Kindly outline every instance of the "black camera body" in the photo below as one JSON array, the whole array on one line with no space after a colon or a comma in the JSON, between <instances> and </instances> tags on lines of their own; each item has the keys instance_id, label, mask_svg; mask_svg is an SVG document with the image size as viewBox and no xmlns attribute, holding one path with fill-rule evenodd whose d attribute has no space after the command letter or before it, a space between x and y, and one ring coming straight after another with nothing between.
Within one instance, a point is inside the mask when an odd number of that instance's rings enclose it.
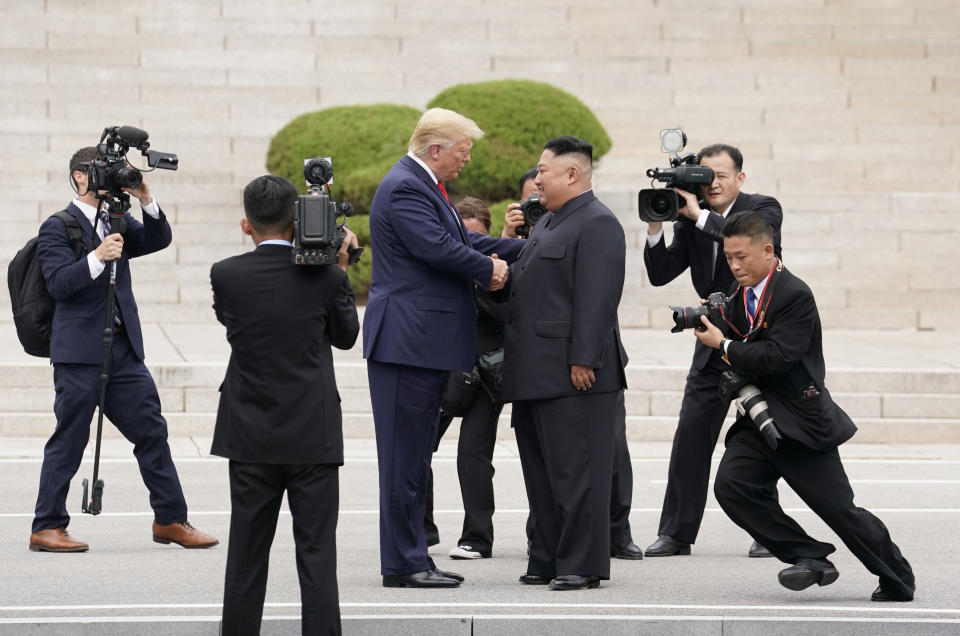
<instances>
[{"instance_id":1,"label":"black camera body","mask_svg":"<svg viewBox=\"0 0 960 636\"><path fill-rule=\"evenodd\" d=\"M679 217L678 209L683 206L679 194L669 188L677 188L687 191L699 198L701 186L711 184L714 178L714 172L708 167L697 165L695 155L691 153L679 154L686 145L687 137L681 129L661 130L661 142L662 150L670 155L670 167L661 169L657 168L648 169L645 174L653 181L666 184L667 188L651 188L641 190L638 195L638 205L640 219L647 222L667 222L676 221Z\"/></svg>"},{"instance_id":2,"label":"black camera body","mask_svg":"<svg viewBox=\"0 0 960 636\"><path fill-rule=\"evenodd\" d=\"M698 328L702 326L701 317L706 316L713 324L719 328L723 322L725 312L730 299L721 292L715 292L709 295L705 304L693 307L669 306L673 313L674 326L670 333L678 333L689 328Z\"/></svg>"},{"instance_id":3,"label":"black camera body","mask_svg":"<svg viewBox=\"0 0 960 636\"><path fill-rule=\"evenodd\" d=\"M293 236L292 263L298 265L329 265L338 263L338 252L346 236L345 223L339 223L337 218L352 216L354 212L352 205L345 202L337 203L332 200L329 194L329 188L333 178L332 164L329 158L312 158L304 161L304 175L311 194L299 196L295 206ZM362 247L348 249L350 264L355 264L363 251Z\"/></svg>"},{"instance_id":4,"label":"black camera body","mask_svg":"<svg viewBox=\"0 0 960 636\"><path fill-rule=\"evenodd\" d=\"M519 238L527 238L535 225L539 220L547 211L540 202L540 196L536 193L531 193L528 198L521 203L521 210L523 214L524 222L514 230Z\"/></svg>"},{"instance_id":5,"label":"black camera body","mask_svg":"<svg viewBox=\"0 0 960 636\"><path fill-rule=\"evenodd\" d=\"M142 155L146 157L151 168L177 170L179 163L178 157L174 154L149 150L148 132L129 126L113 126L104 129L100 142L97 146L97 157L88 166L88 191L95 192L106 191L106 196L117 197L123 194L123 188L138 188L143 180L142 171L129 165L126 155L131 147L140 150Z\"/></svg>"}]
</instances>

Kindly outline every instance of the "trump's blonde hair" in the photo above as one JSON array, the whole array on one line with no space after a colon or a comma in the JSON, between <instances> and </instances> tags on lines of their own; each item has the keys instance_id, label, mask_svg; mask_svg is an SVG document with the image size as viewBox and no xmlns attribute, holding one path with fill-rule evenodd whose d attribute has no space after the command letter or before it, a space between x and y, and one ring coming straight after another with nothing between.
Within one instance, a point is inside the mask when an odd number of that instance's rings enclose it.
<instances>
[{"instance_id":1,"label":"trump's blonde hair","mask_svg":"<svg viewBox=\"0 0 960 636\"><path fill-rule=\"evenodd\" d=\"M431 146L438 145L444 148L448 148L464 138L479 139L483 137L484 133L474 121L451 110L439 108L433 108L426 111L420 119L409 141L408 150L416 156L422 158L426 157Z\"/></svg>"}]
</instances>

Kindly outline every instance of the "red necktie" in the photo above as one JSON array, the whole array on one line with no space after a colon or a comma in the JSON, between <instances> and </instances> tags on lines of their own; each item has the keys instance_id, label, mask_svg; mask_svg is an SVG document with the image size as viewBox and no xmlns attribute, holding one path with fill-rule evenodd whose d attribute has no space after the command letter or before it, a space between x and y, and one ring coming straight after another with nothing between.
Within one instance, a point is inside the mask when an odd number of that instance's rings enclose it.
<instances>
[{"instance_id":1,"label":"red necktie","mask_svg":"<svg viewBox=\"0 0 960 636\"><path fill-rule=\"evenodd\" d=\"M448 203L449 204L450 204L450 200L444 186L442 182L438 181L437 184L439 189Z\"/></svg>"}]
</instances>

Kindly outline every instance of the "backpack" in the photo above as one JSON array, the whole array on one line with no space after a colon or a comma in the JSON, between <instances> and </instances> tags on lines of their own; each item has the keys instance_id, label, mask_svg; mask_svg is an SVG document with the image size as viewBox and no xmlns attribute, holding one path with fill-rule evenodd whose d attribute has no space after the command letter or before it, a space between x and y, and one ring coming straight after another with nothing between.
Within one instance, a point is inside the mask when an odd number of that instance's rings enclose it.
<instances>
[{"instance_id":1,"label":"backpack","mask_svg":"<svg viewBox=\"0 0 960 636\"><path fill-rule=\"evenodd\" d=\"M40 357L50 357L50 348L51 331L55 302L48 293L38 257L38 237L32 237L9 263L7 279L14 320L18 337L26 353ZM57 217L64 223L69 240L78 261L85 253L87 245L81 226L73 216L63 209L49 218Z\"/></svg>"}]
</instances>

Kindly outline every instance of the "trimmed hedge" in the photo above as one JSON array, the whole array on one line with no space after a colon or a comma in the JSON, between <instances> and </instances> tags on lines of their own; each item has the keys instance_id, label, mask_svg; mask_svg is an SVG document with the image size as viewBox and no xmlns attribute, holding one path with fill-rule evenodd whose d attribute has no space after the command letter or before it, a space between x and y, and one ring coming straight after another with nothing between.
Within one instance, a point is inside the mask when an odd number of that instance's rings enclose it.
<instances>
[{"instance_id":1,"label":"trimmed hedge","mask_svg":"<svg viewBox=\"0 0 960 636\"><path fill-rule=\"evenodd\" d=\"M342 201L351 202L358 214L367 214L378 184L389 169L407 150L409 138L422 113L413 107L381 104L380 105L335 107L298 116L278 132L272 140L267 155L266 168L270 173L288 178L304 193L306 188L303 172L303 160L314 156L331 156L334 170L333 198L338 202Z\"/></svg>"},{"instance_id":2,"label":"trimmed hedge","mask_svg":"<svg viewBox=\"0 0 960 636\"><path fill-rule=\"evenodd\" d=\"M535 165L547 140L558 135L574 135L593 143L595 161L603 156L611 146L609 137L593 113L573 95L547 84L522 80L503 80L481 83L457 85L441 92L427 106L451 109L475 120L485 132L484 138L474 143L471 160L458 179L448 184L451 194L475 196L491 203L493 236L500 236L506 204L518 200L517 182L521 174ZM333 199L352 203L358 214L346 220L365 250L359 263L348 270L357 300L365 300L368 290L373 256L369 246L369 209L379 182L396 161L406 153L409 139L422 113L415 108L397 105L376 105L335 107L300 115L281 129L271 141L266 160L267 171L289 179L304 193L303 160L315 156L332 156L334 171Z\"/></svg>"},{"instance_id":3,"label":"trimmed hedge","mask_svg":"<svg viewBox=\"0 0 960 636\"><path fill-rule=\"evenodd\" d=\"M559 135L571 135L584 139L594 145L594 161L608 152L612 142L599 121L589 108L573 95L548 84L524 80L500 80L488 82L456 85L441 92L427 106L453 110L474 120L485 133L484 138L474 143L470 162L457 179L447 185L450 191L491 201L497 201L517 196L517 181L524 172L536 165L546 141Z\"/></svg>"}]
</instances>

